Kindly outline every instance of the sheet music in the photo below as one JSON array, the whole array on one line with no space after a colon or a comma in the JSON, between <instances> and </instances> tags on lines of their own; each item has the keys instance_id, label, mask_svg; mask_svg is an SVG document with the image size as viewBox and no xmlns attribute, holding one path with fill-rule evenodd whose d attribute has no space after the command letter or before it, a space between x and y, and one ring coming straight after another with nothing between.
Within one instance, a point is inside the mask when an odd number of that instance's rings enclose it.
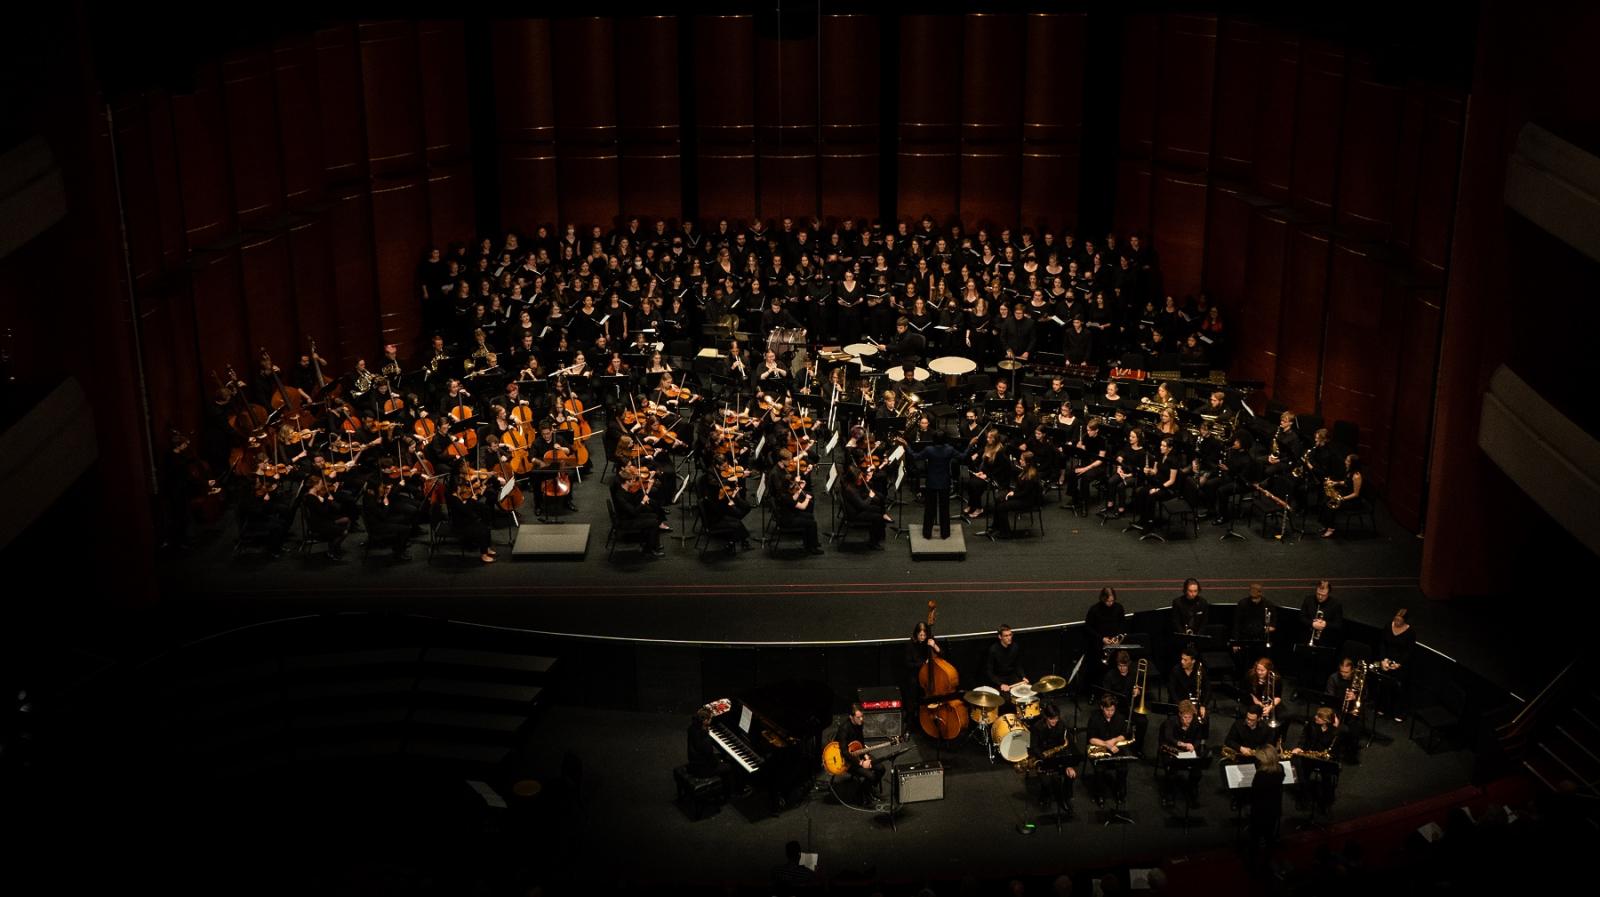
<instances>
[{"instance_id":1,"label":"sheet music","mask_svg":"<svg viewBox=\"0 0 1600 897\"><path fill-rule=\"evenodd\" d=\"M902 445L896 447L894 451L888 456L885 462L887 464L892 464L905 454L905 447Z\"/></svg>"},{"instance_id":2,"label":"sheet music","mask_svg":"<svg viewBox=\"0 0 1600 897\"><path fill-rule=\"evenodd\" d=\"M550 332L550 325L546 324L542 330L539 336L541 340Z\"/></svg>"},{"instance_id":3,"label":"sheet music","mask_svg":"<svg viewBox=\"0 0 1600 897\"><path fill-rule=\"evenodd\" d=\"M898 491L902 485L906 471L906 466L901 466L898 470L894 486L895 490Z\"/></svg>"},{"instance_id":4,"label":"sheet music","mask_svg":"<svg viewBox=\"0 0 1600 897\"><path fill-rule=\"evenodd\" d=\"M1062 326L1066 326L1066 322L1062 320L1059 316L1055 315L1051 315L1050 320L1058 325Z\"/></svg>"},{"instance_id":5,"label":"sheet music","mask_svg":"<svg viewBox=\"0 0 1600 897\"><path fill-rule=\"evenodd\" d=\"M596 325L598 327L604 327L608 321L610 316L611 315L607 314L598 321Z\"/></svg>"},{"instance_id":6,"label":"sheet music","mask_svg":"<svg viewBox=\"0 0 1600 897\"><path fill-rule=\"evenodd\" d=\"M766 437L764 434L759 441L752 455L755 458L760 458L766 441Z\"/></svg>"},{"instance_id":7,"label":"sheet music","mask_svg":"<svg viewBox=\"0 0 1600 897\"><path fill-rule=\"evenodd\" d=\"M756 503L760 504L764 497L766 482L766 477L761 477L758 482L756 493Z\"/></svg>"},{"instance_id":8,"label":"sheet music","mask_svg":"<svg viewBox=\"0 0 1600 897\"><path fill-rule=\"evenodd\" d=\"M672 503L676 504L689 484L691 478L683 477L679 488L672 498Z\"/></svg>"},{"instance_id":9,"label":"sheet music","mask_svg":"<svg viewBox=\"0 0 1600 897\"><path fill-rule=\"evenodd\" d=\"M838 470L838 465L831 465L824 490L826 492L831 492L836 481Z\"/></svg>"},{"instance_id":10,"label":"sheet music","mask_svg":"<svg viewBox=\"0 0 1600 897\"><path fill-rule=\"evenodd\" d=\"M831 437L825 447L823 455L831 455L834 451L838 442L839 436L839 431L834 430Z\"/></svg>"}]
</instances>

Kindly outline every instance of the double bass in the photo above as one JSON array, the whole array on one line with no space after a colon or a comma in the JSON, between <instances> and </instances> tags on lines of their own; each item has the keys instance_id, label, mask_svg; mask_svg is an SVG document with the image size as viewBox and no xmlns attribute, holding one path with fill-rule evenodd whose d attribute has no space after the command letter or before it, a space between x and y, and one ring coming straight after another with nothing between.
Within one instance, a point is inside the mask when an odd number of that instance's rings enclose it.
<instances>
[{"instance_id":1,"label":"double bass","mask_svg":"<svg viewBox=\"0 0 1600 897\"><path fill-rule=\"evenodd\" d=\"M931 737L946 741L956 739L969 723L959 692L959 675L955 666L930 649L928 659L918 671L917 679L922 693L919 705L919 723L923 731ZM929 639L933 639L933 627L937 617L937 602L929 599L926 621Z\"/></svg>"}]
</instances>

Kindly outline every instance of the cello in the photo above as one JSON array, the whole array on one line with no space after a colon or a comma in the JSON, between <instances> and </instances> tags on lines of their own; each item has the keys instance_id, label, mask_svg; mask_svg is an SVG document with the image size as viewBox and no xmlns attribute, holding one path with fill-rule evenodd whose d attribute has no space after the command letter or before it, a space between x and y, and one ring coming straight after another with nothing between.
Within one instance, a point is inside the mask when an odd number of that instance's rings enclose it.
<instances>
[{"instance_id":1,"label":"cello","mask_svg":"<svg viewBox=\"0 0 1600 897\"><path fill-rule=\"evenodd\" d=\"M969 719L959 695L959 675L956 667L930 649L928 659L918 671L917 680L922 692L922 700L919 705L919 723L923 731L932 738L947 741L957 738L968 724ZM933 626L937 617L937 602L929 599L926 622L929 640L933 638Z\"/></svg>"}]
</instances>

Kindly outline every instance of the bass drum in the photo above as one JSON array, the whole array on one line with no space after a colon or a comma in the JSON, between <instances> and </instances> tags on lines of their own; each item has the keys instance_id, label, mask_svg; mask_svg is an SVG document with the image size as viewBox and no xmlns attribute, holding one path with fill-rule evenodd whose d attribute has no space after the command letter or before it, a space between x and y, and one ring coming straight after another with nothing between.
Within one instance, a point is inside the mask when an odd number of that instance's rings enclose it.
<instances>
[{"instance_id":1,"label":"bass drum","mask_svg":"<svg viewBox=\"0 0 1600 897\"><path fill-rule=\"evenodd\" d=\"M1020 717L1015 714L1005 714L995 722L991 732L1000 756L1008 762L1015 763L1028 756L1032 736Z\"/></svg>"}]
</instances>

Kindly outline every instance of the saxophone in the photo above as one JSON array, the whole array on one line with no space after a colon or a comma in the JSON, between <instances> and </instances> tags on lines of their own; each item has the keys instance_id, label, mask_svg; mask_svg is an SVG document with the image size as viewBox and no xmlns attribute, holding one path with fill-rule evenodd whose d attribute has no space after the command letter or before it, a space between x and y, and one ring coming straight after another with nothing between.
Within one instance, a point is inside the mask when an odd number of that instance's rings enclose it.
<instances>
[{"instance_id":1,"label":"saxophone","mask_svg":"<svg viewBox=\"0 0 1600 897\"><path fill-rule=\"evenodd\" d=\"M1020 774L1026 774L1033 771L1040 763L1054 756L1072 745L1070 740L1055 747L1044 750L1038 757L1028 756L1017 762L1015 769Z\"/></svg>"}]
</instances>

